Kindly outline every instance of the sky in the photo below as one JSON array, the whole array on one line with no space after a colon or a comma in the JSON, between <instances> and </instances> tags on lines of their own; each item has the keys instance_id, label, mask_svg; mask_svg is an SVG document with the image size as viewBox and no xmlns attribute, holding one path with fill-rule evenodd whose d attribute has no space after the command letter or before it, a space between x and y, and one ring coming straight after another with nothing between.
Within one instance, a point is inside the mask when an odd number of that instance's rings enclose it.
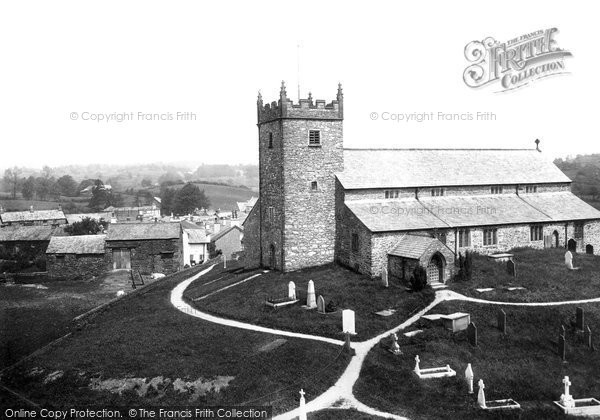
<instances>
[{"instance_id":1,"label":"sky","mask_svg":"<svg viewBox=\"0 0 600 420\"><path fill-rule=\"evenodd\" d=\"M106 1L53 1L1 2L0 9L0 169L14 165L33 167L97 163L124 164L189 160L207 163L258 163L256 101L258 90L266 102L278 100L281 81L286 81L288 96L297 101L299 84L301 98L311 92L314 99L335 100L338 81L344 90L344 147L509 148L533 148L536 137L541 140L540 147L549 158L599 152L597 102L600 91L600 60L595 29L600 11L599 2L507 1L499 2L462 1L328 2L316 1L288 2ZM491 37L502 43L527 34L556 27L555 45L573 55L564 59L564 74L538 79L519 89L502 92L499 81L477 89L466 86L462 74L469 63L465 57L466 44ZM432 121L406 121L406 114L433 113ZM477 113L494 113L495 119L477 121ZM448 114L471 115L471 120L446 119Z\"/></svg>"}]
</instances>

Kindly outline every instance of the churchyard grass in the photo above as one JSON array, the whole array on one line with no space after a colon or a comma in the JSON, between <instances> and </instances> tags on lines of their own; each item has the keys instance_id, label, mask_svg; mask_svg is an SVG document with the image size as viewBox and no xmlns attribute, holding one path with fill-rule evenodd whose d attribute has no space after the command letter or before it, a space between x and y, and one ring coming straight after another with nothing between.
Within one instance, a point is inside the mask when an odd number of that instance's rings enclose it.
<instances>
[{"instance_id":1,"label":"churchyard grass","mask_svg":"<svg viewBox=\"0 0 600 420\"><path fill-rule=\"evenodd\" d=\"M466 331L454 333L422 319L412 328L421 328L423 332L411 338L400 335L399 345L404 354L396 357L382 347L375 347L368 355L354 390L357 400L378 409L418 419L497 418L564 418L563 413L551 402L558 400L563 390L562 379L567 374L572 382L571 393L577 398L600 397L600 385L596 379L600 374L600 352L590 350L583 345L582 335L570 326L575 320L576 307L581 306L585 311L585 319L592 331L600 332L600 305L594 304L547 307L519 307L488 305L463 302L445 302L432 309L430 313L468 312L478 331L478 347L474 348L468 343ZM523 410L504 410L485 412L477 406L477 380L484 379L487 400L512 398L522 406ZM422 380L413 373L416 354L420 357L422 368L450 365L457 373L456 377ZM557 354L558 331L562 323L566 328L567 355L565 364ZM471 362L475 379L474 394L468 395L464 374L467 364ZM507 315L507 334L503 335L497 327L497 313L502 307Z\"/></svg>"},{"instance_id":2,"label":"churchyard grass","mask_svg":"<svg viewBox=\"0 0 600 420\"><path fill-rule=\"evenodd\" d=\"M203 285L206 280L193 284L183 296L200 310L226 318L238 320L258 325L291 331L342 339L342 309L351 309L355 311L357 340L362 341L394 327L425 306L433 300L434 294L430 288L416 294L406 291L406 286L390 280L389 288L384 288L379 281L354 272L334 264L330 264L284 274L277 272L270 272L196 302L191 302L192 299L214 291L214 283L205 291ZM306 301L307 286L310 279L314 281L316 296L323 295L326 306L333 299L338 309L336 313L319 314L316 309L306 310L301 307ZM294 305L274 309L265 305L266 299L287 297L289 281L294 281L299 302ZM396 309L392 316L382 317L374 313L386 309ZM223 285L230 284L230 280L225 279ZM250 276L255 272L244 274Z\"/></svg>"},{"instance_id":3,"label":"churchyard grass","mask_svg":"<svg viewBox=\"0 0 600 420\"><path fill-rule=\"evenodd\" d=\"M473 254L473 279L469 281L450 283L450 288L455 291L464 295L489 300L512 302L547 302L586 299L600 297L600 256L583 254L579 253L574 254L573 265L582 269L574 271L567 269L564 262L565 248L539 250L527 248L518 248L508 252L515 254L513 260L516 265L517 277L513 278L507 274L506 263L495 262L482 255ZM474 290L478 288L494 288L494 290L480 293ZM526 290L516 290L510 291L505 288L521 286Z\"/></svg>"},{"instance_id":4,"label":"churchyard grass","mask_svg":"<svg viewBox=\"0 0 600 420\"><path fill-rule=\"evenodd\" d=\"M319 342L281 337L217 325L195 318L176 309L170 303L170 292L185 276L163 279L149 290L126 299L91 317L83 328L74 332L72 336L6 373L1 379L3 384L25 395L33 401L46 406L65 406L132 405L139 407L150 405L225 405L230 404L263 405L273 404L276 414L295 408L298 402L298 391L302 388L307 392L307 399L312 399L334 384L348 363L348 356L342 352L342 347ZM138 389L125 391L120 395L105 390L95 391L90 389L90 382L95 379L102 381L110 379L145 378L149 380L159 376L173 381L179 378L184 381L209 380L221 377L233 377L229 384L217 392L212 390L192 401L192 392L178 393L169 385L159 392L151 390L145 397L137 394ZM206 282L223 275L221 265L206 275ZM65 372L61 378L44 384L50 373L57 371Z\"/></svg>"}]
</instances>

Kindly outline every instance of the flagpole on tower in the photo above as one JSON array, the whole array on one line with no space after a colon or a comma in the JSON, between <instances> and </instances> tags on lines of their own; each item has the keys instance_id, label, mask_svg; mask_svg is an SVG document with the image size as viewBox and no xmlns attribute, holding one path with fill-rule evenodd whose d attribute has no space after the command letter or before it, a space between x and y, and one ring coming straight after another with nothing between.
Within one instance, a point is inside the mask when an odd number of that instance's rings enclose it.
<instances>
[{"instance_id":1,"label":"flagpole on tower","mask_svg":"<svg viewBox=\"0 0 600 420\"><path fill-rule=\"evenodd\" d=\"M297 73L298 93L298 104L300 100L300 43L298 43L297 46Z\"/></svg>"}]
</instances>

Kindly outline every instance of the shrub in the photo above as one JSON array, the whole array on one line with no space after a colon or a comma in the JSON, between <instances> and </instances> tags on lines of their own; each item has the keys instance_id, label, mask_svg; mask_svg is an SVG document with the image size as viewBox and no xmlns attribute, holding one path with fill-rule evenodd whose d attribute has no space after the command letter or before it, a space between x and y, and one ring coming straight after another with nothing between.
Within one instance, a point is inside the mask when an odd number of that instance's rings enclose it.
<instances>
[{"instance_id":1,"label":"shrub","mask_svg":"<svg viewBox=\"0 0 600 420\"><path fill-rule=\"evenodd\" d=\"M413 291L422 291L427 285L427 274L425 269L421 265L417 265L413 271L410 281L411 287Z\"/></svg>"}]
</instances>

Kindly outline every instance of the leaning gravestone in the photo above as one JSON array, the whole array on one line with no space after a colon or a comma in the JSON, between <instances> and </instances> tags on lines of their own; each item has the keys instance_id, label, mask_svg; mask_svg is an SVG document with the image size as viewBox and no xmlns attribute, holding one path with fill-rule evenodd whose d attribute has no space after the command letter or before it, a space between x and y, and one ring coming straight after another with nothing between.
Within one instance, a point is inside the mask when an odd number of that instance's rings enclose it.
<instances>
[{"instance_id":1,"label":"leaning gravestone","mask_svg":"<svg viewBox=\"0 0 600 420\"><path fill-rule=\"evenodd\" d=\"M579 330L583 331L585 326L584 321L584 309L580 307L576 307L576 328Z\"/></svg>"},{"instance_id":2,"label":"leaning gravestone","mask_svg":"<svg viewBox=\"0 0 600 420\"><path fill-rule=\"evenodd\" d=\"M584 342L585 346L589 349L592 349L592 333L590 328L588 324L584 332Z\"/></svg>"},{"instance_id":3,"label":"leaning gravestone","mask_svg":"<svg viewBox=\"0 0 600 420\"><path fill-rule=\"evenodd\" d=\"M477 347L477 329L474 323L471 322L468 326L467 329L467 334L469 343L474 347Z\"/></svg>"},{"instance_id":4,"label":"leaning gravestone","mask_svg":"<svg viewBox=\"0 0 600 420\"><path fill-rule=\"evenodd\" d=\"M314 283L311 279L308 284L307 293L307 299L306 306L310 309L317 308L315 293Z\"/></svg>"},{"instance_id":5,"label":"leaning gravestone","mask_svg":"<svg viewBox=\"0 0 600 420\"><path fill-rule=\"evenodd\" d=\"M566 344L565 337L564 335L560 335L558 341L558 353L562 360L565 361L566 359Z\"/></svg>"},{"instance_id":6,"label":"leaning gravestone","mask_svg":"<svg viewBox=\"0 0 600 420\"><path fill-rule=\"evenodd\" d=\"M292 281L291 280L288 284L288 298L292 300L296 300L296 287L294 282Z\"/></svg>"},{"instance_id":7,"label":"leaning gravestone","mask_svg":"<svg viewBox=\"0 0 600 420\"><path fill-rule=\"evenodd\" d=\"M515 264L512 260L508 260L507 265L507 272L511 277L515 277L516 279L516 268Z\"/></svg>"},{"instance_id":8,"label":"leaning gravestone","mask_svg":"<svg viewBox=\"0 0 600 420\"><path fill-rule=\"evenodd\" d=\"M504 310L500 309L498 312L497 317L498 329L504 334L506 334L506 314Z\"/></svg>"},{"instance_id":9,"label":"leaning gravestone","mask_svg":"<svg viewBox=\"0 0 600 420\"><path fill-rule=\"evenodd\" d=\"M322 295L319 295L318 299L317 300L317 311L324 314L326 312L325 303L324 299Z\"/></svg>"},{"instance_id":10,"label":"leaning gravestone","mask_svg":"<svg viewBox=\"0 0 600 420\"><path fill-rule=\"evenodd\" d=\"M386 288L389 286L388 279L388 273L386 269L385 268L382 272L381 279L383 287L387 287Z\"/></svg>"}]
</instances>

